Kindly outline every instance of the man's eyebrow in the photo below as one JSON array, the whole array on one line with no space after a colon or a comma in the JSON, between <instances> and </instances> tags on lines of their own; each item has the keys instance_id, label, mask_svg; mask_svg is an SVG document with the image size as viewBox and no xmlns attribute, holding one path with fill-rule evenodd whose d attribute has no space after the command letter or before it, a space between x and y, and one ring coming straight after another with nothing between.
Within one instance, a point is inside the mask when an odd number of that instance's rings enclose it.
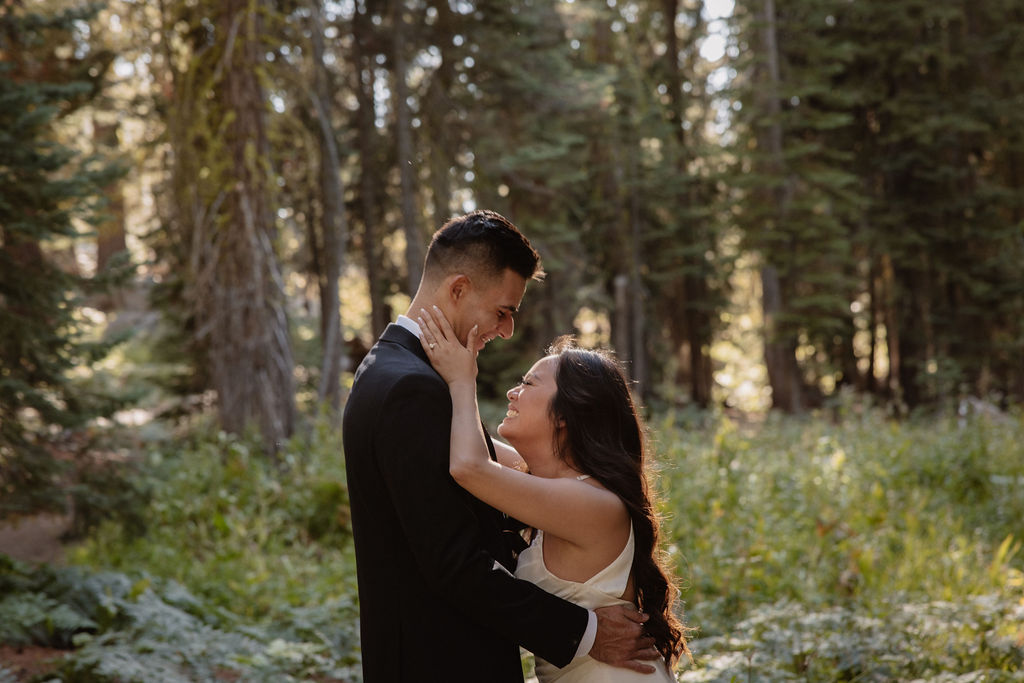
<instances>
[{"instance_id":1,"label":"man's eyebrow","mask_svg":"<svg viewBox=\"0 0 1024 683\"><path fill-rule=\"evenodd\" d=\"M518 312L518 308L516 306L506 305L502 305L498 307L506 310L509 312L514 314Z\"/></svg>"}]
</instances>

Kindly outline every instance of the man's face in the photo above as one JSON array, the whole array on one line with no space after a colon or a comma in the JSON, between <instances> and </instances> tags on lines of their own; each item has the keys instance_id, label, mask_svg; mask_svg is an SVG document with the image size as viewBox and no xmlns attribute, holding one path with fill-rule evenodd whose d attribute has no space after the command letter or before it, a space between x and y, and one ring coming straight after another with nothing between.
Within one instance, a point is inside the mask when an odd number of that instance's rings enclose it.
<instances>
[{"instance_id":1,"label":"man's face","mask_svg":"<svg viewBox=\"0 0 1024 683\"><path fill-rule=\"evenodd\" d=\"M465 294L458 302L458 311L453 322L453 326L460 343L465 344L469 332L474 325L479 325L477 351L481 350L490 341L497 337L510 338L514 330L514 316L517 312L526 289L526 280L510 269L506 269L501 277L490 280L471 280Z\"/></svg>"}]
</instances>

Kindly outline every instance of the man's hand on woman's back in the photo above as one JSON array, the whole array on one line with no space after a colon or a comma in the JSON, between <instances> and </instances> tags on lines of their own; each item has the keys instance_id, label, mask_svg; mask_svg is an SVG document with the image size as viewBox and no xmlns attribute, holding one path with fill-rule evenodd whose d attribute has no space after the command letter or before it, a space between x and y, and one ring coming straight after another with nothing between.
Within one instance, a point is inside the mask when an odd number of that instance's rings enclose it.
<instances>
[{"instance_id":1,"label":"man's hand on woman's back","mask_svg":"<svg viewBox=\"0 0 1024 683\"><path fill-rule=\"evenodd\" d=\"M643 662L661 659L661 655L654 646L654 639L644 634L643 625L649 617L631 605L615 605L594 610L598 621L597 634L589 655L593 658L606 664L643 673L654 673L654 667Z\"/></svg>"}]
</instances>

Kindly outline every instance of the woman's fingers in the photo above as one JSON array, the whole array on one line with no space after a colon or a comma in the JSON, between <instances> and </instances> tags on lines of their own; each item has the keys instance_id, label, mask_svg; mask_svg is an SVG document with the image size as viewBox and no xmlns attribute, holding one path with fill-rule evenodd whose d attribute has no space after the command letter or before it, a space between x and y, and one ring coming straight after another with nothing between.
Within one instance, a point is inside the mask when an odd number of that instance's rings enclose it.
<instances>
[{"instance_id":1,"label":"woman's fingers","mask_svg":"<svg viewBox=\"0 0 1024 683\"><path fill-rule=\"evenodd\" d=\"M434 319L428 311L421 309L421 316L417 318L421 329L421 339L427 341L427 351L429 355L436 350L440 350L440 345L450 343L450 339L439 329Z\"/></svg>"},{"instance_id":2,"label":"woman's fingers","mask_svg":"<svg viewBox=\"0 0 1024 683\"><path fill-rule=\"evenodd\" d=\"M421 345L429 356L427 357L432 357L438 345L438 340L435 334L429 328L426 321L422 316L418 316L417 321L421 330L420 339Z\"/></svg>"},{"instance_id":3,"label":"woman's fingers","mask_svg":"<svg viewBox=\"0 0 1024 683\"><path fill-rule=\"evenodd\" d=\"M421 309L421 319L425 321L427 331L438 340L447 340L448 338L439 327L433 315L425 309Z\"/></svg>"},{"instance_id":4,"label":"woman's fingers","mask_svg":"<svg viewBox=\"0 0 1024 683\"><path fill-rule=\"evenodd\" d=\"M425 334L422 334L419 339L420 339L421 345L428 355L429 356L436 346L436 343Z\"/></svg>"},{"instance_id":5,"label":"woman's fingers","mask_svg":"<svg viewBox=\"0 0 1024 683\"><path fill-rule=\"evenodd\" d=\"M432 317L438 325L441 331L444 335L446 339L454 339L456 336L454 330L441 309L437 306L433 305Z\"/></svg>"}]
</instances>

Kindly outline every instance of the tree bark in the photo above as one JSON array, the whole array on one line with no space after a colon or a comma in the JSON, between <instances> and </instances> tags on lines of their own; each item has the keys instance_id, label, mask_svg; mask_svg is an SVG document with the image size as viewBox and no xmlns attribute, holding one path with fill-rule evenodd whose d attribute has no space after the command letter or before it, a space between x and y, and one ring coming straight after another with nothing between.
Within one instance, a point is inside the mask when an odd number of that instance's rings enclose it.
<instances>
[{"instance_id":1,"label":"tree bark","mask_svg":"<svg viewBox=\"0 0 1024 683\"><path fill-rule=\"evenodd\" d=\"M323 278L320 285L322 351L323 355L318 393L319 401L327 401L336 412L340 405L340 379L342 355L339 286L347 234L339 154L329 113L330 91L327 68L324 62L323 26L319 0L311 5L311 31L313 51L313 90L311 94L316 120L320 123L316 132L319 143L319 164L318 168L321 206L321 228L323 239Z\"/></svg>"},{"instance_id":2,"label":"tree bark","mask_svg":"<svg viewBox=\"0 0 1024 683\"><path fill-rule=\"evenodd\" d=\"M126 250L126 239L124 213L125 213L124 196L120 180L115 180L103 188L107 204L104 211L107 215L97 227L97 243L96 272L100 273L106 268L112 256ZM115 152L119 148L118 137L119 124L115 121L111 123L103 123L94 119L93 123L95 147L105 153Z\"/></svg>"},{"instance_id":3,"label":"tree bark","mask_svg":"<svg viewBox=\"0 0 1024 683\"><path fill-rule=\"evenodd\" d=\"M627 361L629 357L631 331L630 320L630 310L631 298L629 294L630 284L630 279L629 275L621 273L614 277L613 283L614 291L614 315L612 327L613 344L617 354L622 361Z\"/></svg>"},{"instance_id":4,"label":"tree bark","mask_svg":"<svg viewBox=\"0 0 1024 683\"><path fill-rule=\"evenodd\" d=\"M96 225L96 274L100 275L106 271L113 256L126 252L125 205L124 194L121 179L117 178L106 184L102 190L106 203L101 212L102 219ZM118 133L119 125L117 121L105 124L93 116L94 146L97 152L106 156L117 154L119 148ZM106 311L116 310L122 306L125 298L123 289L110 286L96 299L96 305Z\"/></svg>"},{"instance_id":5,"label":"tree bark","mask_svg":"<svg viewBox=\"0 0 1024 683\"><path fill-rule=\"evenodd\" d=\"M878 383L875 376L876 370L876 358L878 339L878 328L880 321L880 313L881 307L879 279L877 272L876 257L869 254L869 268L867 284L870 304L868 329L869 333L869 346L868 365L865 378L866 391L875 396L878 392Z\"/></svg>"},{"instance_id":6,"label":"tree bark","mask_svg":"<svg viewBox=\"0 0 1024 683\"><path fill-rule=\"evenodd\" d=\"M397 162L399 166L401 186L401 205L403 225L406 238L407 285L410 296L416 292L421 278L425 253L424 238L419 227L418 215L416 208L414 162L410 111L408 106L409 90L407 83L407 66L405 57L406 37L405 5L404 0L396 0L393 4L392 61L394 88L393 102L396 115Z\"/></svg>"},{"instance_id":7,"label":"tree bark","mask_svg":"<svg viewBox=\"0 0 1024 683\"><path fill-rule=\"evenodd\" d=\"M706 307L710 292L703 272L706 268L702 249L689 248L684 261L684 268L676 288L679 294L674 303L678 310L672 317L683 324L669 326L675 334L673 342L676 348L686 347L687 369L691 398L699 406L708 407L711 401L712 377L712 365L710 355L712 325ZM670 103L669 119L678 145L676 171L680 178L686 178L686 187L681 194L682 212L695 208L699 204L693 178L688 178L689 170L688 140L683 125L685 106L683 99L683 81L679 63L680 46L674 20L679 12L679 0L663 0L662 8L666 24L666 50L665 61ZM680 231L687 246L694 247L704 242L704 232L694 219L685 219ZM699 21L704 2L698 2L692 15Z\"/></svg>"},{"instance_id":8,"label":"tree bark","mask_svg":"<svg viewBox=\"0 0 1024 683\"><path fill-rule=\"evenodd\" d=\"M784 311L783 281L776 266L769 262L764 262L761 272L763 313L765 329L765 362L771 388L773 406L792 413L802 412L804 408L803 385L795 358L796 342L779 326L779 317ZM783 135L780 121L781 107L779 97L780 72L776 28L776 13L774 0L763 0L761 47L767 64L766 87L763 97L763 113L772 122L760 129L757 144L768 151L771 174L781 176L786 173L783 152ZM779 225L786 219L791 192L791 181L787 180L773 193L775 221Z\"/></svg>"},{"instance_id":9,"label":"tree bark","mask_svg":"<svg viewBox=\"0 0 1024 683\"><path fill-rule=\"evenodd\" d=\"M640 198L638 194L638 170L635 155L640 144L636 144L629 152L630 184L629 211L631 231L630 272L630 293L631 301L628 309L630 313L630 356L632 363L631 376L637 385L637 393L641 396L648 397L650 382L646 350L646 336L647 324L644 303L644 287L641 275L641 264L644 244L642 223L640 213Z\"/></svg>"},{"instance_id":10,"label":"tree bark","mask_svg":"<svg viewBox=\"0 0 1024 683\"><path fill-rule=\"evenodd\" d=\"M449 53L456 28L452 10L447 3L437 3L438 17L434 24L433 44L438 46L441 60L432 77L422 102L425 124L430 127L428 136L430 143L428 147L434 224L440 226L451 216L451 182L449 176L454 157L459 149L459 123L453 113L456 107L450 95L455 77L455 61Z\"/></svg>"},{"instance_id":11,"label":"tree bark","mask_svg":"<svg viewBox=\"0 0 1024 683\"><path fill-rule=\"evenodd\" d=\"M378 208L377 179L383 176L377 163L380 138L375 127L374 92L375 73L370 51L372 26L367 13L357 10L353 19L352 62L355 81L354 88L358 106L357 123L359 134L357 139L360 167L359 202L360 217L363 223L363 250L371 307L371 321L372 337L377 338L383 331L389 320L384 300L379 239L377 229L380 212Z\"/></svg>"},{"instance_id":12,"label":"tree bark","mask_svg":"<svg viewBox=\"0 0 1024 683\"><path fill-rule=\"evenodd\" d=\"M267 449L273 451L293 432L295 415L292 354L284 305L283 284L274 248L273 220L268 198L272 189L264 167L268 143L265 117L266 101L257 75L263 62L263 15L266 10L257 0L224 0L215 24L224 46L212 80L221 120L211 122L211 130L221 126L218 149L227 157L214 178L222 192L207 210L212 219L198 222L190 248L197 278L192 299L196 310L198 338L204 343L212 385L217 393L221 424L226 431L240 433L251 423L258 425Z\"/></svg>"}]
</instances>

